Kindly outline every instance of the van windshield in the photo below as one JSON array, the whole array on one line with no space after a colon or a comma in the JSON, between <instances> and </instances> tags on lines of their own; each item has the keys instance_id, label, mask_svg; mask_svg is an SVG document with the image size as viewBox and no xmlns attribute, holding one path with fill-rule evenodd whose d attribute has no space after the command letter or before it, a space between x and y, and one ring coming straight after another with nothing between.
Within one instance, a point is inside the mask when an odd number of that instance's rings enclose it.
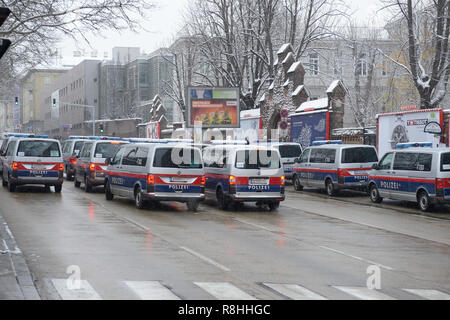
<instances>
[{"instance_id":1,"label":"van windshield","mask_svg":"<svg viewBox=\"0 0 450 320\"><path fill-rule=\"evenodd\" d=\"M378 159L377 154L374 148L368 147L356 147L352 148L347 148L342 150L342 163L363 163L378 162Z\"/></svg>"},{"instance_id":2,"label":"van windshield","mask_svg":"<svg viewBox=\"0 0 450 320\"><path fill-rule=\"evenodd\" d=\"M256 169L265 168L274 169L281 168L280 157L279 159L278 153L270 150L266 150L245 150L237 151L236 156L236 160L235 167L239 169Z\"/></svg>"},{"instance_id":3,"label":"van windshield","mask_svg":"<svg viewBox=\"0 0 450 320\"><path fill-rule=\"evenodd\" d=\"M31 141L20 141L17 153L17 156L22 157L60 157L60 149L58 143L53 141L37 140Z\"/></svg>"},{"instance_id":4,"label":"van windshield","mask_svg":"<svg viewBox=\"0 0 450 320\"><path fill-rule=\"evenodd\" d=\"M441 171L444 172L450 172L450 153L445 153L441 155Z\"/></svg>"},{"instance_id":5,"label":"van windshield","mask_svg":"<svg viewBox=\"0 0 450 320\"><path fill-rule=\"evenodd\" d=\"M95 150L94 157L97 158L110 158L114 157L114 156L119 148L120 148L120 144L118 143L114 143L108 142L106 143L98 143Z\"/></svg>"},{"instance_id":6,"label":"van windshield","mask_svg":"<svg viewBox=\"0 0 450 320\"><path fill-rule=\"evenodd\" d=\"M300 157L301 153L301 147L298 145L280 145L279 147L279 151L282 158L296 158Z\"/></svg>"},{"instance_id":7,"label":"van windshield","mask_svg":"<svg viewBox=\"0 0 450 320\"><path fill-rule=\"evenodd\" d=\"M195 169L203 168L201 157L199 150L190 148L178 148L160 148L156 149L154 158L153 163L153 167L170 168Z\"/></svg>"},{"instance_id":8,"label":"van windshield","mask_svg":"<svg viewBox=\"0 0 450 320\"><path fill-rule=\"evenodd\" d=\"M83 146L84 142L85 141L79 141L75 142L75 144L73 150L73 154L79 153L81 150Z\"/></svg>"}]
</instances>

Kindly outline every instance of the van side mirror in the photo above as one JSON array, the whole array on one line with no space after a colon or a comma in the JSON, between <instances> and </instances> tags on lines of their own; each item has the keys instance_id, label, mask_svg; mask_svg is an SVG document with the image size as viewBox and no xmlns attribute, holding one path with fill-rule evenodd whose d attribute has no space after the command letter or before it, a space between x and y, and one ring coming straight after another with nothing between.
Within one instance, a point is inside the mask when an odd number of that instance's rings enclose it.
<instances>
[{"instance_id":1,"label":"van side mirror","mask_svg":"<svg viewBox=\"0 0 450 320\"><path fill-rule=\"evenodd\" d=\"M300 163L300 158L296 158L294 161L294 163Z\"/></svg>"},{"instance_id":2,"label":"van side mirror","mask_svg":"<svg viewBox=\"0 0 450 320\"><path fill-rule=\"evenodd\" d=\"M373 164L372 169L377 170L379 170L379 165L377 164Z\"/></svg>"},{"instance_id":3,"label":"van side mirror","mask_svg":"<svg viewBox=\"0 0 450 320\"><path fill-rule=\"evenodd\" d=\"M105 161L106 164L110 165L111 163L111 158L106 158Z\"/></svg>"}]
</instances>

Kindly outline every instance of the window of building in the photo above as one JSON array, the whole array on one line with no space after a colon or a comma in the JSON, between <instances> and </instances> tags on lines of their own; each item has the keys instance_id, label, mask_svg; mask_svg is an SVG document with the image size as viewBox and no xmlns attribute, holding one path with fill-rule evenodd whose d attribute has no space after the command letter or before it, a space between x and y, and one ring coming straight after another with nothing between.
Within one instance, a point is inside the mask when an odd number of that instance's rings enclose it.
<instances>
[{"instance_id":1,"label":"window of building","mask_svg":"<svg viewBox=\"0 0 450 320\"><path fill-rule=\"evenodd\" d=\"M319 57L318 53L314 52L309 54L309 74L312 75L318 75L319 69Z\"/></svg>"},{"instance_id":2,"label":"window of building","mask_svg":"<svg viewBox=\"0 0 450 320\"><path fill-rule=\"evenodd\" d=\"M388 65L386 60L383 60L382 64L382 68L381 72L382 76L387 76Z\"/></svg>"},{"instance_id":3,"label":"window of building","mask_svg":"<svg viewBox=\"0 0 450 320\"><path fill-rule=\"evenodd\" d=\"M359 75L362 76L367 76L367 57L366 53L361 53L359 56L359 57L357 65L357 72L359 72Z\"/></svg>"}]
</instances>

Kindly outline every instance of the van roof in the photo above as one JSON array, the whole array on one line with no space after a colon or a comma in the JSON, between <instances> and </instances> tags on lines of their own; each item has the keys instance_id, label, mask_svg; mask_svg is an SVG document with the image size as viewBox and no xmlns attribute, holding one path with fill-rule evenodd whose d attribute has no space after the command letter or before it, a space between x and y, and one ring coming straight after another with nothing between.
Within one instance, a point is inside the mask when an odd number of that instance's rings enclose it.
<instances>
[{"instance_id":1,"label":"van roof","mask_svg":"<svg viewBox=\"0 0 450 320\"><path fill-rule=\"evenodd\" d=\"M395 149L391 151L400 152L406 152L406 153L410 152L414 152L421 153L419 152L434 153L446 153L450 152L450 148L438 148L420 147L409 147L411 148L401 149Z\"/></svg>"},{"instance_id":2,"label":"van roof","mask_svg":"<svg viewBox=\"0 0 450 320\"><path fill-rule=\"evenodd\" d=\"M269 145L267 147L259 145L211 145L213 146L208 146L206 149L212 148L221 149L243 150L256 150L260 149L267 150L275 150L274 148Z\"/></svg>"},{"instance_id":3,"label":"van roof","mask_svg":"<svg viewBox=\"0 0 450 320\"><path fill-rule=\"evenodd\" d=\"M310 148L317 148L336 149L353 148L357 148L366 147L375 148L375 147L371 145L357 144L323 144L325 145L311 146L307 147Z\"/></svg>"}]
</instances>

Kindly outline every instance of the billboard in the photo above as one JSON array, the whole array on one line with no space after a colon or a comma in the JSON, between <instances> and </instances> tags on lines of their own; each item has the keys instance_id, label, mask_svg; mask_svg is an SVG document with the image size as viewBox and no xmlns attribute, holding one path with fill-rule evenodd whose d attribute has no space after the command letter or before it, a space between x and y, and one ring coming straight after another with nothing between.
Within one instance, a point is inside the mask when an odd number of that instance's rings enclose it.
<instances>
[{"instance_id":1,"label":"billboard","mask_svg":"<svg viewBox=\"0 0 450 320\"><path fill-rule=\"evenodd\" d=\"M153 139L160 139L160 126L159 122L155 121L150 121L152 122L147 123L146 130L146 138Z\"/></svg>"},{"instance_id":2,"label":"billboard","mask_svg":"<svg viewBox=\"0 0 450 320\"><path fill-rule=\"evenodd\" d=\"M290 141L300 143L303 148L307 147L311 145L313 141L324 140L329 139L329 111L314 111L312 112L308 112L297 114L290 116L291 126L291 130Z\"/></svg>"},{"instance_id":3,"label":"billboard","mask_svg":"<svg viewBox=\"0 0 450 320\"><path fill-rule=\"evenodd\" d=\"M187 127L194 127L196 122L201 122L203 128L238 128L240 124L239 88L228 88L222 87L218 88L214 87L187 87Z\"/></svg>"},{"instance_id":4,"label":"billboard","mask_svg":"<svg viewBox=\"0 0 450 320\"><path fill-rule=\"evenodd\" d=\"M424 110L420 110L394 113L380 114L378 116L378 151L380 158L387 152L393 150L398 143L415 142L432 142L436 147L440 141L440 136L424 132L424 127L430 122L438 122L443 128L443 111L440 109L428 109Z\"/></svg>"}]
</instances>

